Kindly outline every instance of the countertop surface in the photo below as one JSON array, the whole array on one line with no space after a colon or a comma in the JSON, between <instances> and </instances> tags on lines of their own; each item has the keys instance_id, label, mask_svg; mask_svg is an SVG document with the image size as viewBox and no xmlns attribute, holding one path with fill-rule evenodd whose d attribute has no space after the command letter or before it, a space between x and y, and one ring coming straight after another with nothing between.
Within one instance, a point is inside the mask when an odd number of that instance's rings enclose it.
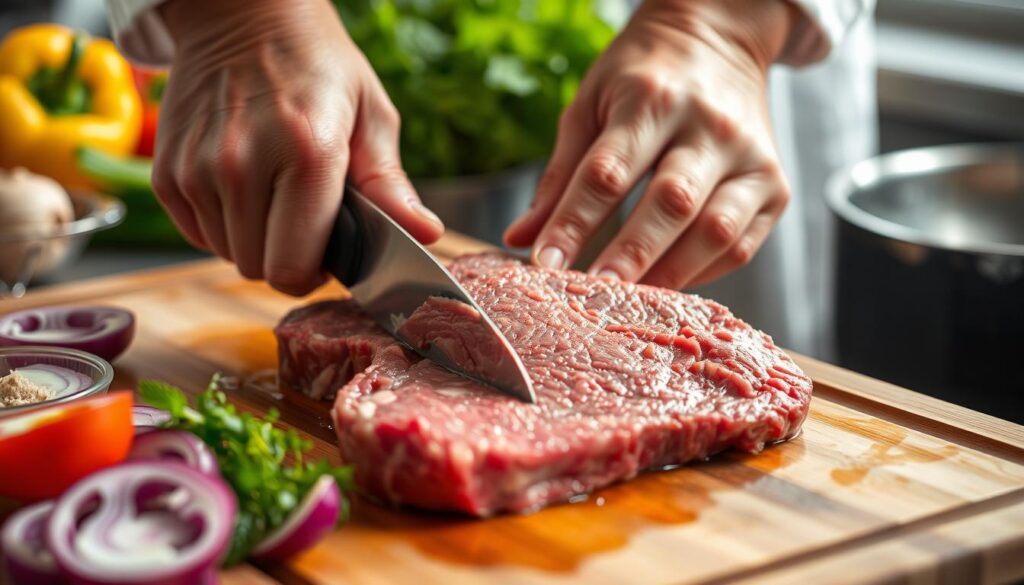
<instances>
[{"instance_id":1,"label":"countertop surface","mask_svg":"<svg viewBox=\"0 0 1024 585\"><path fill-rule=\"evenodd\" d=\"M755 455L725 454L671 471L655 472L596 492L582 502L555 506L527 516L503 516L486 520L381 507L356 495L352 520L308 552L285 564L242 565L222 572L224 583L623 583L672 583L742 581L789 583L903 581L919 583L1006 582L1024 579L1024 427L954 406L808 358L794 356L816 384L810 414L798 438ZM327 403L277 390L273 384L277 359L272 327L287 310L311 299L345 296L341 287L327 287L302 301L277 294L263 284L244 281L227 263L212 260L44 288L2 305L6 310L60 303L102 303L130 308L138 316L138 338L116 365L115 387L133 388L140 377L162 379L197 394L215 371L239 380L229 398L243 410L259 413L277 407L285 423L313 441L316 455L339 461ZM449 234L433 249L442 259L483 247L477 242Z\"/></svg>"}]
</instances>

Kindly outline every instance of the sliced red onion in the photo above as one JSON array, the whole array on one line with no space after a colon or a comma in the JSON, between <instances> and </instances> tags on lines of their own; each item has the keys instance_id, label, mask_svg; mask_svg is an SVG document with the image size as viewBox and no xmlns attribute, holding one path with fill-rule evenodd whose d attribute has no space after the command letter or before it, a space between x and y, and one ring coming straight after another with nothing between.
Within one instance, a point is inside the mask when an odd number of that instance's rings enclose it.
<instances>
[{"instance_id":1,"label":"sliced red onion","mask_svg":"<svg viewBox=\"0 0 1024 585\"><path fill-rule=\"evenodd\" d=\"M186 431L170 430L155 430L136 435L133 441L132 447L127 457L128 460L157 460L181 462L205 475L220 477L218 463L216 457L205 443L194 434Z\"/></svg>"},{"instance_id":2,"label":"sliced red onion","mask_svg":"<svg viewBox=\"0 0 1024 585\"><path fill-rule=\"evenodd\" d=\"M0 317L0 345L38 345L71 348L93 353L109 361L113 360L127 348L134 336L135 320L132 313L124 309L109 307L50 307L19 311Z\"/></svg>"},{"instance_id":3,"label":"sliced red onion","mask_svg":"<svg viewBox=\"0 0 1024 585\"><path fill-rule=\"evenodd\" d=\"M138 433L158 428L165 422L171 418L170 413L161 409L144 405L133 405L132 410L133 424L135 428L135 432Z\"/></svg>"},{"instance_id":4,"label":"sliced red onion","mask_svg":"<svg viewBox=\"0 0 1024 585\"><path fill-rule=\"evenodd\" d=\"M0 548L3 552L3 566L13 585L56 585L64 582L47 547L45 538L47 521L54 506L50 501L23 508L9 518L0 532Z\"/></svg>"},{"instance_id":5,"label":"sliced red onion","mask_svg":"<svg viewBox=\"0 0 1024 585\"><path fill-rule=\"evenodd\" d=\"M217 566L228 549L236 515L236 500L231 490L223 480L202 474L180 463L148 461L135 461L104 469L87 477L73 486L59 498L52 512L47 530L47 543L60 571L75 584L86 585L126 584L199 585L217 583Z\"/></svg>"},{"instance_id":6,"label":"sliced red onion","mask_svg":"<svg viewBox=\"0 0 1024 585\"><path fill-rule=\"evenodd\" d=\"M334 478L325 474L319 478L299 505L282 525L266 536L260 544L254 548L250 556L255 559L265 559L284 560L313 546L335 527L341 508L341 494Z\"/></svg>"},{"instance_id":7,"label":"sliced red onion","mask_svg":"<svg viewBox=\"0 0 1024 585\"><path fill-rule=\"evenodd\" d=\"M31 382L48 390L51 397L55 397L73 394L89 387L93 384L94 380L87 375L70 369L54 365L41 363L18 368L15 371L25 377Z\"/></svg>"}]
</instances>

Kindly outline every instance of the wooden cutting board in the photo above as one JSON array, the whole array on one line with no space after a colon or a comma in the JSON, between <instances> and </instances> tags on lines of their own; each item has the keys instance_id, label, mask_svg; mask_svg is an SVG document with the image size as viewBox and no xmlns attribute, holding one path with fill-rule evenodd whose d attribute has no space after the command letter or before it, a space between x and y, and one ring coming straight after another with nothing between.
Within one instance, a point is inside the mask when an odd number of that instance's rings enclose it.
<instances>
[{"instance_id":1,"label":"wooden cutting board","mask_svg":"<svg viewBox=\"0 0 1024 585\"><path fill-rule=\"evenodd\" d=\"M223 572L224 583L382 584L399 583L671 583L745 581L784 583L893 582L936 583L1006 582L1024 579L1024 427L945 403L810 359L794 356L815 382L815 397L801 437L754 456L729 454L676 470L654 473L599 491L583 501L553 507L528 516L508 516L485 520L388 509L357 499L352 521L292 563L239 567ZM54 304L110 304L128 308L137 314L140 328L134 345L117 363L116 387L133 387L139 378L159 378L197 393L217 370L240 380L230 398L244 409L260 412L276 406L284 423L298 428L315 442L317 454L338 460L327 404L272 389L277 349L270 329L287 309L305 302L274 293L266 285L242 281L228 264L212 261L46 289L0 305L2 311ZM434 250L441 258L483 248L480 243L449 235ZM315 294L318 299L344 294L341 288L328 288Z\"/></svg>"}]
</instances>

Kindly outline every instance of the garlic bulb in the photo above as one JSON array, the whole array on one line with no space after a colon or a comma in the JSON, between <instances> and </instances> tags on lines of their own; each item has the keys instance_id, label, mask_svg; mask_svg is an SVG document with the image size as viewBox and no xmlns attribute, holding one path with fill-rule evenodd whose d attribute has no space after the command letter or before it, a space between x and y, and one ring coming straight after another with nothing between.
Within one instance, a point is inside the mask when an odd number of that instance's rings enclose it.
<instances>
[{"instance_id":1,"label":"garlic bulb","mask_svg":"<svg viewBox=\"0 0 1024 585\"><path fill-rule=\"evenodd\" d=\"M35 174L23 168L10 170L0 169L0 279L10 283L23 276L22 272L30 255L35 254L31 261L31 273L37 275L45 273L57 266L64 258L68 249L68 238L45 239L58 232L61 227L75 219L74 209L70 197L60 184L48 177Z\"/></svg>"}]
</instances>

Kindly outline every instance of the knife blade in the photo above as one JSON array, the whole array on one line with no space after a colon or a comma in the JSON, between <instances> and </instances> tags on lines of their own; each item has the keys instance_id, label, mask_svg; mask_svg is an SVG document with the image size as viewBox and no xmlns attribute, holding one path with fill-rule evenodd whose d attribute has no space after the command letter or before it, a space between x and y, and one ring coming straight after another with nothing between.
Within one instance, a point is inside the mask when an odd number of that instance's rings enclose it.
<instances>
[{"instance_id":1,"label":"knife blade","mask_svg":"<svg viewBox=\"0 0 1024 585\"><path fill-rule=\"evenodd\" d=\"M351 186L346 185L342 203L325 252L323 267L349 289L354 298L373 320L413 351L458 374L488 385L504 393L530 403L537 401L531 380L520 358L493 321L444 267L402 227ZM424 348L408 339L401 332L401 324L432 296L457 300L470 306L480 315L479 326L487 330L491 343L488 347L498 354L485 370L470 372L454 363L442 352L431 346Z\"/></svg>"}]
</instances>

